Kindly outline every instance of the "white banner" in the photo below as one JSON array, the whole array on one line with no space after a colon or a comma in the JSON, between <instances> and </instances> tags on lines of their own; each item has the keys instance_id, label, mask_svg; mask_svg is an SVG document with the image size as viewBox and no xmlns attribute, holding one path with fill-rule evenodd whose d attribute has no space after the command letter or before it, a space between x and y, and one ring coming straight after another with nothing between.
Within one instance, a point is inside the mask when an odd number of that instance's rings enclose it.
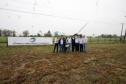
<instances>
[{"instance_id":1,"label":"white banner","mask_svg":"<svg viewBox=\"0 0 126 84\"><path fill-rule=\"evenodd\" d=\"M53 38L51 37L8 37L8 44L9 46L14 45L52 45L53 43Z\"/></svg>"}]
</instances>

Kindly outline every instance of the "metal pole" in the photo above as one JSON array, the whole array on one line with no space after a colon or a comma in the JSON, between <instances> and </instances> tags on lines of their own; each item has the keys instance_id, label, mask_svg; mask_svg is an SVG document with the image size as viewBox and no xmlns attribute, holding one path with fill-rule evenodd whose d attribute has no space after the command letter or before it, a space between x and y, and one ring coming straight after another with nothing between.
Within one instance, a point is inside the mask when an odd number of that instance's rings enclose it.
<instances>
[{"instance_id":1,"label":"metal pole","mask_svg":"<svg viewBox=\"0 0 126 84\"><path fill-rule=\"evenodd\" d=\"M124 23L120 23L122 24L121 34L120 39L120 43L122 41L122 37L123 27Z\"/></svg>"},{"instance_id":2,"label":"metal pole","mask_svg":"<svg viewBox=\"0 0 126 84\"><path fill-rule=\"evenodd\" d=\"M125 43L126 39L125 41L126 37L126 29L125 31L124 42Z\"/></svg>"},{"instance_id":3,"label":"metal pole","mask_svg":"<svg viewBox=\"0 0 126 84\"><path fill-rule=\"evenodd\" d=\"M126 39L125 41L126 37L126 28L125 31L124 42L125 43ZM125 17L126 19L126 16L124 16Z\"/></svg>"},{"instance_id":4,"label":"metal pole","mask_svg":"<svg viewBox=\"0 0 126 84\"><path fill-rule=\"evenodd\" d=\"M86 23L86 25L85 23L77 33L78 34L86 27L88 23Z\"/></svg>"}]
</instances>

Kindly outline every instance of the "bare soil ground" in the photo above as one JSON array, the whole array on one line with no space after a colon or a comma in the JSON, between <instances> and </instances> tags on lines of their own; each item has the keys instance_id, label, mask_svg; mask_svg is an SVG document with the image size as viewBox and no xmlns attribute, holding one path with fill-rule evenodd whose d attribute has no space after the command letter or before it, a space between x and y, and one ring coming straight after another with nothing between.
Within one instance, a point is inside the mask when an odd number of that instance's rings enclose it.
<instances>
[{"instance_id":1,"label":"bare soil ground","mask_svg":"<svg viewBox=\"0 0 126 84\"><path fill-rule=\"evenodd\" d=\"M90 43L89 48L87 53L81 53L77 52L71 53L52 53L51 51L52 47L44 46L39 46L31 47L33 46L21 47L5 47L5 46L0 48L0 84L126 84L126 44L91 44Z\"/></svg>"}]
</instances>

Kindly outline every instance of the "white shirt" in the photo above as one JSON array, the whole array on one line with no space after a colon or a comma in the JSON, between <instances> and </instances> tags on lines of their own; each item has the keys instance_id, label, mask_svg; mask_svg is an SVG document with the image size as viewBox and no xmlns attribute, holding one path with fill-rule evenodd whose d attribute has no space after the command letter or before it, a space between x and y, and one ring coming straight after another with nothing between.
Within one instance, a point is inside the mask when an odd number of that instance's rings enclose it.
<instances>
[{"instance_id":1,"label":"white shirt","mask_svg":"<svg viewBox=\"0 0 126 84\"><path fill-rule=\"evenodd\" d=\"M85 43L89 42L88 41L88 39L86 35L85 37Z\"/></svg>"},{"instance_id":2,"label":"white shirt","mask_svg":"<svg viewBox=\"0 0 126 84\"><path fill-rule=\"evenodd\" d=\"M88 42L88 38L86 36L84 37L83 38L84 43L87 43Z\"/></svg>"},{"instance_id":3,"label":"white shirt","mask_svg":"<svg viewBox=\"0 0 126 84\"><path fill-rule=\"evenodd\" d=\"M79 43L79 38L75 38L75 43Z\"/></svg>"},{"instance_id":4,"label":"white shirt","mask_svg":"<svg viewBox=\"0 0 126 84\"><path fill-rule=\"evenodd\" d=\"M63 39L61 39L60 42L61 45L63 45Z\"/></svg>"},{"instance_id":5,"label":"white shirt","mask_svg":"<svg viewBox=\"0 0 126 84\"><path fill-rule=\"evenodd\" d=\"M54 43L58 43L58 39L56 37L54 40Z\"/></svg>"},{"instance_id":6,"label":"white shirt","mask_svg":"<svg viewBox=\"0 0 126 84\"><path fill-rule=\"evenodd\" d=\"M84 43L84 39L82 38L80 38L79 41L80 44L83 44Z\"/></svg>"},{"instance_id":7,"label":"white shirt","mask_svg":"<svg viewBox=\"0 0 126 84\"><path fill-rule=\"evenodd\" d=\"M69 43L71 43L71 38L68 38L67 41Z\"/></svg>"}]
</instances>

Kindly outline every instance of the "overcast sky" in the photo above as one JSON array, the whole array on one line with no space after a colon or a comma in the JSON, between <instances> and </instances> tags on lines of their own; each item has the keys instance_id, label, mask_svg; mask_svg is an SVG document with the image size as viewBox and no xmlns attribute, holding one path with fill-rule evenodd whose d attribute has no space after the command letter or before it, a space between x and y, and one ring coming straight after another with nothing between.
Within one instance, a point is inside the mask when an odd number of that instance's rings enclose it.
<instances>
[{"instance_id":1,"label":"overcast sky","mask_svg":"<svg viewBox=\"0 0 126 84\"><path fill-rule=\"evenodd\" d=\"M120 35L121 27L121 23L126 23L126 13L126 0L0 0L0 28L5 29L9 29L16 30L19 35L23 30L28 30L31 32L29 33L35 34L41 31L44 33L50 30L53 32L57 31L62 33L62 32L68 35L68 34L72 34L76 33L86 24L87 24L84 29L79 33L83 34L90 35L96 34L94 35L105 34L116 34ZM124 29L126 29L126 27L124 24Z\"/></svg>"}]
</instances>

